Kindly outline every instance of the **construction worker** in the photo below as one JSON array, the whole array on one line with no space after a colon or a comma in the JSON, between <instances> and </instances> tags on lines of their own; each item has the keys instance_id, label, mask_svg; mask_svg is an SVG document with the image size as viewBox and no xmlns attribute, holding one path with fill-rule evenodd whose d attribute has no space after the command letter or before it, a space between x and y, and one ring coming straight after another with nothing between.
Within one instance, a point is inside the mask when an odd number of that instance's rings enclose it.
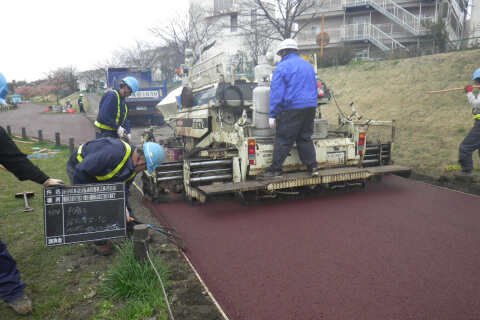
<instances>
[{"instance_id":1,"label":"construction worker","mask_svg":"<svg viewBox=\"0 0 480 320\"><path fill-rule=\"evenodd\" d=\"M5 243L0 238L0 299L7 303L11 307L19 314L25 315L31 312L32 308L32 302L24 292L26 284L21 281L20 274L15 260L8 251ZM0 126L0 164L5 168L16 176L20 181L29 180L46 186L59 185L64 185L63 181L51 178L29 160L26 154L22 153L14 142L8 135L4 128ZM1 72L0 75L0 104L6 105L5 99L9 91L7 81Z\"/></svg>"},{"instance_id":2,"label":"construction worker","mask_svg":"<svg viewBox=\"0 0 480 320\"><path fill-rule=\"evenodd\" d=\"M130 76L123 79L117 88L105 94L102 98L99 105L99 112L95 122L97 138L104 137L110 137L123 139L131 143L130 123L127 117L128 113L127 106L124 99L137 92L139 85L138 81L133 77Z\"/></svg>"},{"instance_id":3,"label":"construction worker","mask_svg":"<svg viewBox=\"0 0 480 320\"><path fill-rule=\"evenodd\" d=\"M82 145L72 153L67 164L67 173L73 185L84 184L118 182L125 182L127 213L127 223L130 221L131 209L128 202L129 188L133 181L137 173L146 170L150 174L164 161L164 152L162 147L156 143L152 142L145 142L142 146L137 148L122 140L109 138L99 138L86 143ZM102 255L108 255L111 251L111 247L107 245L105 241L96 241L97 251Z\"/></svg>"},{"instance_id":4,"label":"construction worker","mask_svg":"<svg viewBox=\"0 0 480 320\"><path fill-rule=\"evenodd\" d=\"M81 113L85 113L83 101L83 94L80 94L79 97L78 101L79 111Z\"/></svg>"},{"instance_id":5,"label":"construction worker","mask_svg":"<svg viewBox=\"0 0 480 320\"><path fill-rule=\"evenodd\" d=\"M258 175L258 179L282 178L282 166L295 142L296 142L299 156L302 162L307 165L308 173L313 176L318 176L318 172L315 149L312 139L313 129L318 95L315 71L310 63L298 56L298 47L296 41L292 39L284 39L277 52L283 59L278 63L273 75L270 94L270 115L269 124L271 129L276 129L272 164L267 171Z\"/></svg>"},{"instance_id":6,"label":"construction worker","mask_svg":"<svg viewBox=\"0 0 480 320\"><path fill-rule=\"evenodd\" d=\"M465 88L468 100L472 106L472 112L474 120L474 125L460 145L459 150L459 162L461 166L461 172L453 174L456 178L461 179L474 180L473 169L474 169L473 164L472 155L475 150L479 150L479 156L480 154L480 97L473 95L473 86L468 84ZM472 80L476 85L480 85L480 68L474 72Z\"/></svg>"}]
</instances>

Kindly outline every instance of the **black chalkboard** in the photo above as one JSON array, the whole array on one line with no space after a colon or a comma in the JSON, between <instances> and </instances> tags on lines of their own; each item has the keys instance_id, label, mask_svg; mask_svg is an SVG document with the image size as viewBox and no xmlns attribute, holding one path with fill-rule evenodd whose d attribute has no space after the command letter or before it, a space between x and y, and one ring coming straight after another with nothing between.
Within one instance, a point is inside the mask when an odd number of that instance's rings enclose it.
<instances>
[{"instance_id":1,"label":"black chalkboard","mask_svg":"<svg viewBox=\"0 0 480 320\"><path fill-rule=\"evenodd\" d=\"M124 183L113 183L109 184L74 185L66 188L54 187L50 187L44 188L44 211L45 233L45 242L47 246L63 245L65 244L113 238L122 237L126 236L125 197L125 187Z\"/></svg>"}]
</instances>

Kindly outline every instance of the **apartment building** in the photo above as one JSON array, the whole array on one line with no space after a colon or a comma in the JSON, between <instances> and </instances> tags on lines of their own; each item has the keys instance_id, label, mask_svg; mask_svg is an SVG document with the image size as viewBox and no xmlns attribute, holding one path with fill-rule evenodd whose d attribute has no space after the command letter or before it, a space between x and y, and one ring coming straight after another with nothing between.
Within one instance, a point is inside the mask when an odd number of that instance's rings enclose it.
<instances>
[{"instance_id":1,"label":"apartment building","mask_svg":"<svg viewBox=\"0 0 480 320\"><path fill-rule=\"evenodd\" d=\"M421 1L399 0L311 0L318 3L320 7L314 19L300 33L296 38L302 52L320 51L319 36L322 31L322 18L324 31L329 37L328 45L324 46L324 54L331 53L341 47L347 45L354 49L355 55L358 59L373 58L400 49L410 50L419 45L421 40L425 35L424 21L441 17L446 21L449 40L449 45L454 47L460 45L460 40L465 34L466 20L464 14L467 0L431 0ZM307 13L298 19L300 21L311 18L312 14Z\"/></svg>"}]
</instances>

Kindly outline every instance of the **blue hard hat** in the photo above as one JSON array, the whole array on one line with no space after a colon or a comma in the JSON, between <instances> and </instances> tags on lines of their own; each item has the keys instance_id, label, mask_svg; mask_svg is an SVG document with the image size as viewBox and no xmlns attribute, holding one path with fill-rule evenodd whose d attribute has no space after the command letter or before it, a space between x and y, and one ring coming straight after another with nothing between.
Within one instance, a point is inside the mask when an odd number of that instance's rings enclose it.
<instances>
[{"instance_id":1,"label":"blue hard hat","mask_svg":"<svg viewBox=\"0 0 480 320\"><path fill-rule=\"evenodd\" d=\"M155 168L162 164L164 160L164 151L162 147L158 144L153 142L145 142L143 145L143 149L145 157L147 164L147 168L148 174L152 174Z\"/></svg>"},{"instance_id":2,"label":"blue hard hat","mask_svg":"<svg viewBox=\"0 0 480 320\"><path fill-rule=\"evenodd\" d=\"M2 75L4 74L0 73L0 104L8 105L7 104L5 100L9 92L8 84L6 78Z\"/></svg>"},{"instance_id":3,"label":"blue hard hat","mask_svg":"<svg viewBox=\"0 0 480 320\"><path fill-rule=\"evenodd\" d=\"M139 84L137 80L133 77L129 76L122 79L123 82L131 89L133 94L134 94L138 91L139 87Z\"/></svg>"},{"instance_id":4,"label":"blue hard hat","mask_svg":"<svg viewBox=\"0 0 480 320\"><path fill-rule=\"evenodd\" d=\"M476 70L473 75L472 81L478 78L480 78L480 68Z\"/></svg>"}]
</instances>

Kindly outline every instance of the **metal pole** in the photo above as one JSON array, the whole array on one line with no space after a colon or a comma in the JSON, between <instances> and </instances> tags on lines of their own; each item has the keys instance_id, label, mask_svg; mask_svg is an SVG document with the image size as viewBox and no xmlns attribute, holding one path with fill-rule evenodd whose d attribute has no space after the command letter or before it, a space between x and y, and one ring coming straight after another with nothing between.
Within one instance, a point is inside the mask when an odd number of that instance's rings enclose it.
<instances>
[{"instance_id":1,"label":"metal pole","mask_svg":"<svg viewBox=\"0 0 480 320\"><path fill-rule=\"evenodd\" d=\"M21 130L22 132L22 139L26 139L27 138L26 133L26 128L24 127L23 126Z\"/></svg>"},{"instance_id":2,"label":"metal pole","mask_svg":"<svg viewBox=\"0 0 480 320\"><path fill-rule=\"evenodd\" d=\"M42 130L38 130L38 138L39 142L43 142L43 135Z\"/></svg>"},{"instance_id":3,"label":"metal pole","mask_svg":"<svg viewBox=\"0 0 480 320\"><path fill-rule=\"evenodd\" d=\"M11 126L9 125L7 125L7 132L10 137L11 134Z\"/></svg>"}]
</instances>

